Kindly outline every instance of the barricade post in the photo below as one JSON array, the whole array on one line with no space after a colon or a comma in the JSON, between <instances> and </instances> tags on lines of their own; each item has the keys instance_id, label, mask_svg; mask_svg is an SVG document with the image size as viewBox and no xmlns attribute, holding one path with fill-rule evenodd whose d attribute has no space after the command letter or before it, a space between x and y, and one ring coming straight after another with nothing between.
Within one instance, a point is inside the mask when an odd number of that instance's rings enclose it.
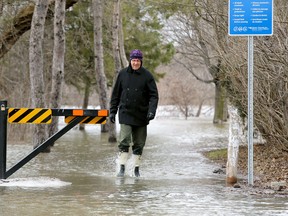
<instances>
[{"instance_id":1,"label":"barricade post","mask_svg":"<svg viewBox=\"0 0 288 216\"><path fill-rule=\"evenodd\" d=\"M6 163L7 145L7 108L6 110L7 105L7 101L0 101L0 179L4 179L5 178L6 168Z\"/></svg>"}]
</instances>

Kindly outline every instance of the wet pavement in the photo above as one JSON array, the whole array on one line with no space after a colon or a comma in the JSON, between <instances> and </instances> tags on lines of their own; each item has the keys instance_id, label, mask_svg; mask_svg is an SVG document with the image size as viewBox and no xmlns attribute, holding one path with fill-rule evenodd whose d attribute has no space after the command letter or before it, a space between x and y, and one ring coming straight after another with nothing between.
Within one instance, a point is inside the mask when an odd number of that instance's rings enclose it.
<instances>
[{"instance_id":1,"label":"wet pavement","mask_svg":"<svg viewBox=\"0 0 288 216\"><path fill-rule=\"evenodd\" d=\"M220 168L202 156L201 151L213 149L227 146L228 136L228 125L214 126L211 118L194 118L189 120L169 119L156 119L149 125L147 143L142 157L141 178L132 177L132 162L128 160L128 170L124 178L115 177L117 170L117 149L116 144L108 144L107 139L108 134L100 134L100 126L87 126L85 131L73 129L56 142L51 153L39 155L10 177L4 182L0 182L0 216L23 216L56 215L67 216L122 215L210 215L288 215L288 198L271 196L259 196L242 193L240 189L233 190L225 185L225 175L214 174L212 170ZM31 151L31 144L23 145L8 144L8 167L16 162Z\"/></svg>"}]
</instances>

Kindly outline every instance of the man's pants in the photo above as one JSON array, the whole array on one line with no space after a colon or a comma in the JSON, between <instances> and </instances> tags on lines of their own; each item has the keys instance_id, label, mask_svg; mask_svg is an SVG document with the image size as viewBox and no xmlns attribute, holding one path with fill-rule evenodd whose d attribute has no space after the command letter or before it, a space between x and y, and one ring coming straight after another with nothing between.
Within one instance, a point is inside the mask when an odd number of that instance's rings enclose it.
<instances>
[{"instance_id":1,"label":"man's pants","mask_svg":"<svg viewBox=\"0 0 288 216\"><path fill-rule=\"evenodd\" d=\"M120 152L129 152L130 142L131 144L131 137L132 139L133 144L132 146L132 150L134 155L142 155L143 149L146 141L147 133L147 126L134 126L122 124L120 124L120 138L118 147Z\"/></svg>"}]
</instances>

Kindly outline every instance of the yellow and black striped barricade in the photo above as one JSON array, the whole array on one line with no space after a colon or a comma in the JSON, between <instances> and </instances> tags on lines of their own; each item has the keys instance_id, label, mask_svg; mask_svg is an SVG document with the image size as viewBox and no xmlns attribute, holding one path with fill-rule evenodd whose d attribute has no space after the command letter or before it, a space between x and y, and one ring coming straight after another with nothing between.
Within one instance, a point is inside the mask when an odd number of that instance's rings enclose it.
<instances>
[{"instance_id":1,"label":"yellow and black striped barricade","mask_svg":"<svg viewBox=\"0 0 288 216\"><path fill-rule=\"evenodd\" d=\"M57 109L35 108L33 109L29 108L8 108L8 123L20 123L25 124L29 123L36 124L50 124L52 121L52 116L65 116L65 123L69 123L76 118L80 116L85 116L85 118L79 123L84 124L106 124L106 118L108 115L108 110L101 110L67 109Z\"/></svg>"},{"instance_id":2,"label":"yellow and black striped barricade","mask_svg":"<svg viewBox=\"0 0 288 216\"><path fill-rule=\"evenodd\" d=\"M6 179L40 153L75 126L80 123L95 124L105 124L107 118L109 114L108 110L79 109L58 109L36 108L33 109L29 108L7 108L7 101L0 101L0 179ZM52 116L64 116L67 125L63 128L50 137L45 141L39 145L31 152L25 157L13 166L8 170L6 172L6 163L7 141L7 122L12 123L29 124L48 124L52 122Z\"/></svg>"},{"instance_id":3,"label":"yellow and black striped barricade","mask_svg":"<svg viewBox=\"0 0 288 216\"><path fill-rule=\"evenodd\" d=\"M27 124L25 123L42 124L50 124L52 121L52 111L51 109L37 108L33 109L27 108L9 108L8 111L8 122L11 123L20 123Z\"/></svg>"},{"instance_id":4,"label":"yellow and black striped barricade","mask_svg":"<svg viewBox=\"0 0 288 216\"><path fill-rule=\"evenodd\" d=\"M69 112L72 112L72 115L65 116L65 123L69 123L76 118L78 117L76 116L87 116L79 123L84 124L106 124L106 118L108 115L108 110L77 110L73 109L75 110L70 110ZM67 111L68 113L68 109Z\"/></svg>"}]
</instances>

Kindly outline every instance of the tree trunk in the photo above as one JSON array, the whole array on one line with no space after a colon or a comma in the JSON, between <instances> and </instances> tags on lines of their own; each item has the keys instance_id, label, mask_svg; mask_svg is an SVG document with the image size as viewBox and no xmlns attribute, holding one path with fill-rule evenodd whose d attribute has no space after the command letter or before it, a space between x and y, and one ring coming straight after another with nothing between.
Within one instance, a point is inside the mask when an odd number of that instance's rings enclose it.
<instances>
[{"instance_id":1,"label":"tree trunk","mask_svg":"<svg viewBox=\"0 0 288 216\"><path fill-rule=\"evenodd\" d=\"M62 88L64 80L64 67L65 45L65 34L64 30L65 20L65 8L66 0L58 0L55 4L54 27L54 44L53 55L52 78L52 85L50 103L50 108L60 108L61 104L62 96ZM58 131L58 117L53 117L51 125L49 125L49 137Z\"/></svg>"},{"instance_id":2,"label":"tree trunk","mask_svg":"<svg viewBox=\"0 0 288 216\"><path fill-rule=\"evenodd\" d=\"M202 99L198 107L197 113L196 113L195 117L199 117L201 113L203 104L204 103L204 99L203 101Z\"/></svg>"},{"instance_id":3,"label":"tree trunk","mask_svg":"<svg viewBox=\"0 0 288 216\"><path fill-rule=\"evenodd\" d=\"M119 27L120 21L119 23L120 11L120 0L114 0L114 7L113 16L112 35L112 44L113 54L115 69L114 81L115 81L118 74L121 69L120 49L119 46L119 31L120 33Z\"/></svg>"},{"instance_id":4,"label":"tree trunk","mask_svg":"<svg viewBox=\"0 0 288 216\"><path fill-rule=\"evenodd\" d=\"M119 8L119 26L118 24L119 28L119 44L120 54L122 65L122 67L127 67L129 65L129 61L128 61L125 53L124 40L124 34L123 30L122 17L120 7ZM120 4L120 0L119 0L119 4Z\"/></svg>"},{"instance_id":5,"label":"tree trunk","mask_svg":"<svg viewBox=\"0 0 288 216\"><path fill-rule=\"evenodd\" d=\"M2 17L3 13L3 9L4 5L3 0L0 0L0 17Z\"/></svg>"},{"instance_id":6,"label":"tree trunk","mask_svg":"<svg viewBox=\"0 0 288 216\"><path fill-rule=\"evenodd\" d=\"M93 12L94 20L94 42L95 64L96 80L97 84L101 110L102 109L108 109L108 94L106 76L104 72L104 59L103 48L102 21L103 17L102 0L93 0L92 3ZM103 124L105 125L101 125L101 132L107 132L108 128L107 124Z\"/></svg>"},{"instance_id":7,"label":"tree trunk","mask_svg":"<svg viewBox=\"0 0 288 216\"><path fill-rule=\"evenodd\" d=\"M232 107L229 113L230 113L229 137L229 138L227 154L227 158L226 177L226 181L229 185L237 183L237 168L238 160L239 146L242 141L242 137L243 131L241 124L241 120L237 112L237 109L233 108Z\"/></svg>"},{"instance_id":8,"label":"tree trunk","mask_svg":"<svg viewBox=\"0 0 288 216\"><path fill-rule=\"evenodd\" d=\"M88 107L89 101L90 89L91 85L88 77L87 79L84 92L84 96L82 109L87 109ZM85 130L85 124L80 124L79 126L79 130Z\"/></svg>"},{"instance_id":9,"label":"tree trunk","mask_svg":"<svg viewBox=\"0 0 288 216\"><path fill-rule=\"evenodd\" d=\"M227 120L227 115L228 117L227 110L227 102L226 91L225 87L221 85L221 82L215 82L215 105L214 107L215 111L213 121L214 124L217 124L228 121Z\"/></svg>"},{"instance_id":10,"label":"tree trunk","mask_svg":"<svg viewBox=\"0 0 288 216\"><path fill-rule=\"evenodd\" d=\"M119 39L119 35L120 31L119 27L120 21L120 0L114 0L113 20L112 31L112 40L113 56L115 68L115 72L113 82L113 87L115 83L115 82L119 72L121 69L121 60L120 56ZM117 141L116 132L116 125L110 122L109 123L109 127L110 125L109 132L109 136L108 141L111 142L115 142ZM125 62L125 57L124 60Z\"/></svg>"},{"instance_id":11,"label":"tree trunk","mask_svg":"<svg viewBox=\"0 0 288 216\"><path fill-rule=\"evenodd\" d=\"M44 0L37 0L36 3L35 9L32 20L31 29L29 50L30 72L31 92L32 104L34 108L45 108L44 93L44 87L43 64L43 51L42 45L44 36L45 20L48 8L48 1ZM33 140L33 146L36 147L44 141L46 137L46 129L45 125L34 125ZM48 153L49 152L50 148L47 148Z\"/></svg>"},{"instance_id":12,"label":"tree trunk","mask_svg":"<svg viewBox=\"0 0 288 216\"><path fill-rule=\"evenodd\" d=\"M31 22L34 10L34 4L32 3L22 9L12 20L11 22L12 24L11 28L5 29L0 35L0 58L2 58L13 46L23 34L29 30L31 26ZM66 9L71 7L79 1L80 0L67 0L66 5ZM49 6L53 6L54 0L50 0L52 1L47 1L49 4ZM52 16L51 16L50 16L46 18L51 20Z\"/></svg>"}]
</instances>

